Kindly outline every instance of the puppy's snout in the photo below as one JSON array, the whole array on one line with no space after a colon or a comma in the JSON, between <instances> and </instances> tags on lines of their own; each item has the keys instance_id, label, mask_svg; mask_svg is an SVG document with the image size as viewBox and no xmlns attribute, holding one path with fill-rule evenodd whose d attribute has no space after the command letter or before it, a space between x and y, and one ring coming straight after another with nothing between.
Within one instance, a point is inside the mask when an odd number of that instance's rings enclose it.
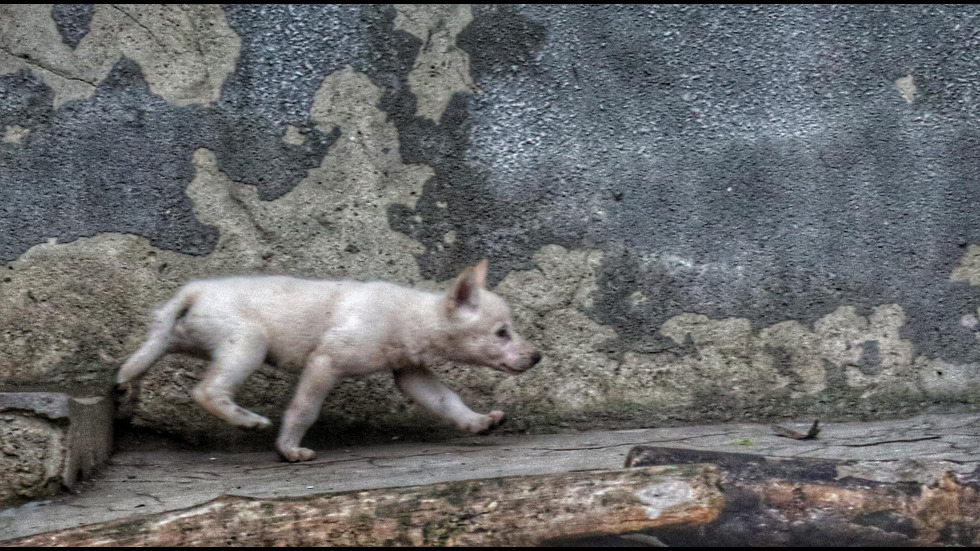
<instances>
[{"instance_id":1,"label":"puppy's snout","mask_svg":"<svg viewBox=\"0 0 980 551\"><path fill-rule=\"evenodd\" d=\"M540 362L542 358L541 354L537 352L534 352L530 358L530 367L534 366Z\"/></svg>"}]
</instances>

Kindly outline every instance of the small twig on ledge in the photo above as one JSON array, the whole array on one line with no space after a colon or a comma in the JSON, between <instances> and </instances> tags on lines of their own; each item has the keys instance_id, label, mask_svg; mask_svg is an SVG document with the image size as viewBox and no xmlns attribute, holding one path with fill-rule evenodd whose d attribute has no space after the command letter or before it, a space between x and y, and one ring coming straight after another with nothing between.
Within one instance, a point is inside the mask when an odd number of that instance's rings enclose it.
<instances>
[{"instance_id":1,"label":"small twig on ledge","mask_svg":"<svg viewBox=\"0 0 980 551\"><path fill-rule=\"evenodd\" d=\"M815 420L808 432L805 434L776 425L772 425L771 427L775 434L779 436L800 440L807 440L816 439L816 438L820 431L818 426L819 420Z\"/></svg>"}]
</instances>

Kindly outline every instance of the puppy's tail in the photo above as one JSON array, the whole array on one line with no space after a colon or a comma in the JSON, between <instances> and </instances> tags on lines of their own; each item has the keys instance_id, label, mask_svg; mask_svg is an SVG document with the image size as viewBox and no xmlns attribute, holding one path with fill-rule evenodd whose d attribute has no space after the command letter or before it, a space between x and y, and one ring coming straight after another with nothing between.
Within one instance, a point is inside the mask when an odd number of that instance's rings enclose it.
<instances>
[{"instance_id":1,"label":"puppy's tail","mask_svg":"<svg viewBox=\"0 0 980 551\"><path fill-rule=\"evenodd\" d=\"M162 307L154 313L154 320L146 340L142 345L121 367L117 376L117 384L124 384L140 376L146 371L161 357L166 353L172 331L178 319L183 316L192 304L194 299L194 295L185 286L169 301Z\"/></svg>"}]
</instances>

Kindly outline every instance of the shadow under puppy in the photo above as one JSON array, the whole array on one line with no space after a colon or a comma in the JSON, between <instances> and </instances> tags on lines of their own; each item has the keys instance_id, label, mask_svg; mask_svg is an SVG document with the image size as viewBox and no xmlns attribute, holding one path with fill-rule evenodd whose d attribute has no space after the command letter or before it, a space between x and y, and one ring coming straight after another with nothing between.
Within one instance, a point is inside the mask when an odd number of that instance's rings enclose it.
<instances>
[{"instance_id":1,"label":"shadow under puppy","mask_svg":"<svg viewBox=\"0 0 980 551\"><path fill-rule=\"evenodd\" d=\"M460 429L485 434L503 422L504 413L496 410L484 415L472 411L425 366L439 363L454 362L485 366L510 374L520 373L540 362L541 354L514 331L509 308L502 298L486 289L487 260L461 271L446 294L431 293L384 282L308 280L284 276L253 276L197 281L185 285L156 314L146 342L121 366L116 383L126 384L145 373L160 357L172 352L213 359L192 397L209 412L233 425L257 429L269 428L271 421L239 406L232 400L241 383L264 362L283 368L303 369L294 396L284 414L275 449L289 462L314 459L314 451L300 447L301 439L317 417L328 392L342 377L364 375L383 370L392 370L399 390Z\"/></svg>"}]
</instances>

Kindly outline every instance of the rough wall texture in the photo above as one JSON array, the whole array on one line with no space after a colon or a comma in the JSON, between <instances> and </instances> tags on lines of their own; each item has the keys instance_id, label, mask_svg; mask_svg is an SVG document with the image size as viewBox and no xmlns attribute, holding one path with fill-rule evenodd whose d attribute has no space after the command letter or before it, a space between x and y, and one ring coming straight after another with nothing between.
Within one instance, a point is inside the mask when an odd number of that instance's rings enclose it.
<instances>
[{"instance_id":1,"label":"rough wall texture","mask_svg":"<svg viewBox=\"0 0 980 551\"><path fill-rule=\"evenodd\" d=\"M148 312L189 279L237 273L286 273L310 277L380 278L434 289L480 257L491 260L491 285L513 302L521 330L543 347L546 361L520 378L444 366L443 374L473 407L505 406L516 430L652 425L665 422L816 414L842 418L972 406L980 395L980 184L980 79L978 9L970 6L230 6L0 5L0 261L0 383L107 388L118 364L142 340ZM167 359L151 372L131 407L134 423L193 440L248 439L196 408L187 394L203 367L195 360ZM403 433L429 418L395 393L387 377L347 381L329 398L320 434ZM241 403L277 419L296 377L268 368L244 386Z\"/></svg>"}]
</instances>

